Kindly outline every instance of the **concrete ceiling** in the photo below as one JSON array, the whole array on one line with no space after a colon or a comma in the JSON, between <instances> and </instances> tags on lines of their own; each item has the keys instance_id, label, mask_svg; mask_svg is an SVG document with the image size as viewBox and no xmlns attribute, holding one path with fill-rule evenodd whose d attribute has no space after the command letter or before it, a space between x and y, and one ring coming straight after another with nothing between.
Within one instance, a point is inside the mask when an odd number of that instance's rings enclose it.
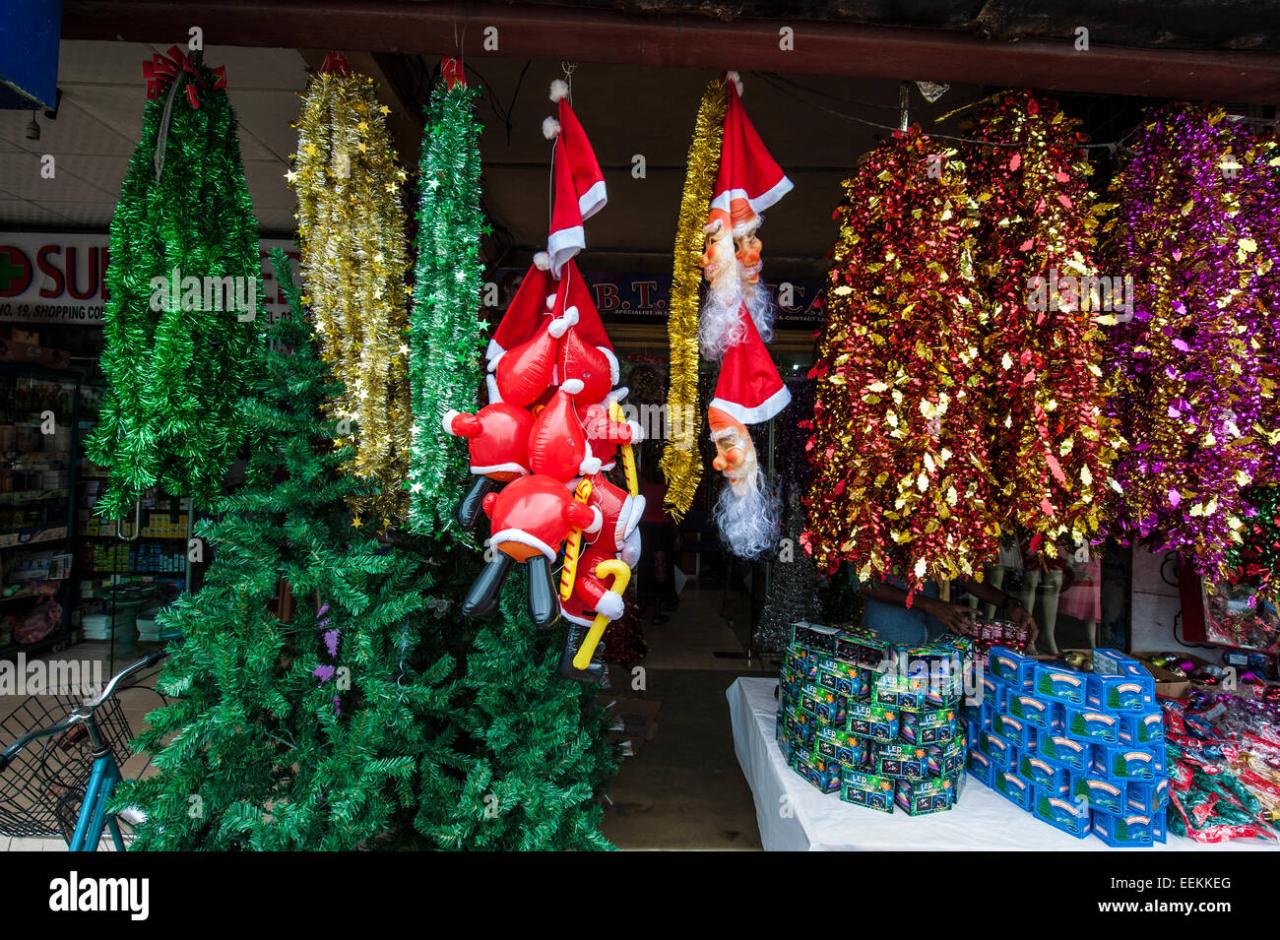
<instances>
[{"instance_id":1,"label":"concrete ceiling","mask_svg":"<svg viewBox=\"0 0 1280 940\"><path fill-rule=\"evenodd\" d=\"M140 132L145 92L140 63L165 48L133 42L62 42L57 84L63 95L56 121L39 114L40 140L26 140L25 129L32 116L30 111L0 111L0 228L27 230L101 231L109 227L120 185ZM293 197L283 178L297 135L289 126L299 110L297 94L306 83L304 60L296 50L254 49L209 46L205 58L212 64L225 64L233 103L241 120L240 139L246 175L262 230L275 233L292 230ZM54 156L55 178L41 178L41 157Z\"/></svg>"},{"instance_id":2,"label":"concrete ceiling","mask_svg":"<svg viewBox=\"0 0 1280 940\"><path fill-rule=\"evenodd\" d=\"M163 48L134 42L64 41L58 83L64 94L58 119L39 118L42 139L30 142L23 134L31 112L0 111L0 228L102 231L109 226L118 189L140 130L144 91L140 62ZM702 89L716 73L615 65L582 65L573 74L573 105L593 142L609 186L609 207L587 223L587 249L582 260L599 270L668 271L690 134ZM762 232L771 277L817 275L835 234L830 214L840 198L840 181L885 130L850 119L897 125L898 82L875 79L809 77L797 79L745 72L744 103L763 140L795 183L795 190L770 212ZM472 82L486 90L477 111L482 121L485 205L496 229L491 261L519 266L544 243L547 227L549 143L541 135L542 120L554 110L546 95L550 81L564 74L559 61L490 58L467 62ZM283 179L297 135L291 126L315 51L208 46L204 60L227 67L229 93L237 112L247 178L263 234L287 235L293 231L293 196ZM387 73L401 77L383 84L382 95L395 112L404 165L415 168L420 106L434 60L393 56ZM934 119L983 94L982 88L954 87L932 107L912 90L911 117L928 128L956 132L956 119L937 126ZM1106 110L1106 100L1091 95L1072 104L1095 125ZM56 179L41 179L40 157L56 156ZM644 177L632 173L637 157L644 158ZM371 69L389 59L365 56Z\"/></svg>"}]
</instances>

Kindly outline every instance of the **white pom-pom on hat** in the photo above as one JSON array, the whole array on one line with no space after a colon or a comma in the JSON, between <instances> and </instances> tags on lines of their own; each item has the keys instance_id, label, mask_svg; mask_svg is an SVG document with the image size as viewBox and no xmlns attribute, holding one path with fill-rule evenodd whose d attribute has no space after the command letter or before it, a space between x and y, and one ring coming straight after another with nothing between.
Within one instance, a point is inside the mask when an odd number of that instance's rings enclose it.
<instances>
[{"instance_id":1,"label":"white pom-pom on hat","mask_svg":"<svg viewBox=\"0 0 1280 940\"><path fill-rule=\"evenodd\" d=\"M551 82L550 89L550 101L557 102L568 97L569 93L569 87L567 82L562 79L556 79Z\"/></svg>"},{"instance_id":2,"label":"white pom-pom on hat","mask_svg":"<svg viewBox=\"0 0 1280 940\"><path fill-rule=\"evenodd\" d=\"M549 140L553 140L561 133L561 126L559 122L556 118L548 116L543 120L542 129L544 137Z\"/></svg>"},{"instance_id":3,"label":"white pom-pom on hat","mask_svg":"<svg viewBox=\"0 0 1280 940\"><path fill-rule=\"evenodd\" d=\"M545 271L550 270L550 256L548 252L544 251L539 251L533 255L533 264L538 270Z\"/></svg>"},{"instance_id":4,"label":"white pom-pom on hat","mask_svg":"<svg viewBox=\"0 0 1280 940\"><path fill-rule=\"evenodd\" d=\"M744 86L740 74L737 70L730 70L726 72L725 81L734 85L740 98L743 94Z\"/></svg>"},{"instance_id":5,"label":"white pom-pom on hat","mask_svg":"<svg viewBox=\"0 0 1280 940\"><path fill-rule=\"evenodd\" d=\"M568 394L572 396L581 393L585 386L583 381L575 378L566 380L561 384L560 388Z\"/></svg>"}]
</instances>

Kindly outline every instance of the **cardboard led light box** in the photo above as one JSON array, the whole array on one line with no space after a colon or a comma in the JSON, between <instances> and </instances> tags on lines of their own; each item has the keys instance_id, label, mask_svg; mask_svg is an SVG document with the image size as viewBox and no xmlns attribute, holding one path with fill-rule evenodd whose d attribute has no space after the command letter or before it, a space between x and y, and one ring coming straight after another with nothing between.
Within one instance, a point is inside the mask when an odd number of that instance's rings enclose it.
<instances>
[{"instance_id":1,"label":"cardboard led light box","mask_svg":"<svg viewBox=\"0 0 1280 940\"><path fill-rule=\"evenodd\" d=\"M973 748L968 751L968 771L989 787L993 787L993 774L997 771L990 758L979 749Z\"/></svg>"},{"instance_id":2,"label":"cardboard led light box","mask_svg":"<svg viewBox=\"0 0 1280 940\"><path fill-rule=\"evenodd\" d=\"M1023 721L1005 712L1001 712L993 715L992 729L1017 747L1022 748L1034 747L1035 742L1036 729Z\"/></svg>"},{"instance_id":3,"label":"cardboard led light box","mask_svg":"<svg viewBox=\"0 0 1280 940\"><path fill-rule=\"evenodd\" d=\"M817 728L813 740L812 749L823 755L833 759L843 767L857 769L866 765L867 755L867 743L865 739L855 736L840 728L827 725L822 725Z\"/></svg>"},{"instance_id":4,"label":"cardboard led light box","mask_svg":"<svg viewBox=\"0 0 1280 940\"><path fill-rule=\"evenodd\" d=\"M875 770L878 775L895 778L920 779L928 777L928 753L924 747L897 742L886 744L876 744L872 750Z\"/></svg>"},{"instance_id":5,"label":"cardboard led light box","mask_svg":"<svg viewBox=\"0 0 1280 940\"><path fill-rule=\"evenodd\" d=\"M1101 777L1088 775L1078 778L1083 790L1083 797L1092 811L1115 814L1124 812L1127 792L1124 784L1119 784Z\"/></svg>"},{"instance_id":6,"label":"cardboard led light box","mask_svg":"<svg viewBox=\"0 0 1280 940\"><path fill-rule=\"evenodd\" d=\"M897 710L863 702L850 702L847 707L847 728L850 733L860 737L865 737L878 742L888 743L899 737L899 714Z\"/></svg>"},{"instance_id":7,"label":"cardboard led light box","mask_svg":"<svg viewBox=\"0 0 1280 940\"><path fill-rule=\"evenodd\" d=\"M1020 757L1018 767L1019 774L1044 791L1062 795L1068 792L1071 776L1070 771L1058 765L1053 764L1033 753L1023 753Z\"/></svg>"},{"instance_id":8,"label":"cardboard led light box","mask_svg":"<svg viewBox=\"0 0 1280 940\"><path fill-rule=\"evenodd\" d=\"M1091 708L1117 711L1149 711L1155 704L1155 685L1154 678L1144 670L1141 676L1126 675L1122 676L1089 674L1087 682L1087 703Z\"/></svg>"},{"instance_id":9,"label":"cardboard led light box","mask_svg":"<svg viewBox=\"0 0 1280 940\"><path fill-rule=\"evenodd\" d=\"M847 771L842 775L840 797L843 801L887 813L893 813L896 788L894 780L870 773L854 771Z\"/></svg>"},{"instance_id":10,"label":"cardboard led light box","mask_svg":"<svg viewBox=\"0 0 1280 940\"><path fill-rule=\"evenodd\" d=\"M1167 776L1150 783L1135 781L1127 781L1125 798L1123 810L1154 815L1163 810L1169 804L1169 782Z\"/></svg>"},{"instance_id":11,"label":"cardboard led light box","mask_svg":"<svg viewBox=\"0 0 1280 940\"><path fill-rule=\"evenodd\" d=\"M1150 748L1128 745L1104 745L1094 744L1091 771L1114 781L1123 780L1154 781L1165 774L1164 745Z\"/></svg>"},{"instance_id":12,"label":"cardboard led light box","mask_svg":"<svg viewBox=\"0 0 1280 940\"><path fill-rule=\"evenodd\" d=\"M988 654L988 668L998 679L1009 684L1016 689L1031 690L1037 664L1035 660L1011 649L997 646L991 648Z\"/></svg>"},{"instance_id":13,"label":"cardboard led light box","mask_svg":"<svg viewBox=\"0 0 1280 940\"><path fill-rule=\"evenodd\" d=\"M1030 810L1033 796L1033 785L1013 771L996 770L993 774L994 789L1024 810Z\"/></svg>"},{"instance_id":14,"label":"cardboard led light box","mask_svg":"<svg viewBox=\"0 0 1280 940\"><path fill-rule=\"evenodd\" d=\"M1063 795L1036 787L1034 793L1032 804L1032 812L1040 820L1077 838L1084 838L1092 831L1091 818L1087 804L1074 802Z\"/></svg>"},{"instance_id":15,"label":"cardboard led light box","mask_svg":"<svg viewBox=\"0 0 1280 940\"><path fill-rule=\"evenodd\" d=\"M986 731L981 734L981 746L983 751L997 768L1004 770L1012 769L1016 764L1017 748L1007 739L993 731Z\"/></svg>"},{"instance_id":16,"label":"cardboard led light box","mask_svg":"<svg viewBox=\"0 0 1280 940\"><path fill-rule=\"evenodd\" d=\"M1096 834L1109 845L1116 847L1140 847L1151 846L1157 841L1163 843L1165 839L1164 826L1164 809L1155 814L1133 814L1121 815L1099 814L1094 820Z\"/></svg>"},{"instance_id":17,"label":"cardboard led light box","mask_svg":"<svg viewBox=\"0 0 1280 940\"><path fill-rule=\"evenodd\" d=\"M1072 705L1083 706L1087 700L1088 675L1064 665L1037 663L1034 674L1034 689L1038 696Z\"/></svg>"},{"instance_id":18,"label":"cardboard led light box","mask_svg":"<svg viewBox=\"0 0 1280 940\"><path fill-rule=\"evenodd\" d=\"M850 699L862 699L868 696L870 691L870 680L868 670L832 656L817 655L815 675L817 684Z\"/></svg>"},{"instance_id":19,"label":"cardboard led light box","mask_svg":"<svg viewBox=\"0 0 1280 940\"><path fill-rule=\"evenodd\" d=\"M928 744L949 742L957 736L957 711L953 707L915 712L903 711L900 721L900 735L906 742Z\"/></svg>"},{"instance_id":20,"label":"cardboard led light box","mask_svg":"<svg viewBox=\"0 0 1280 940\"><path fill-rule=\"evenodd\" d=\"M846 720L847 698L813 683L806 683L799 688L798 703L803 711L812 714L821 721L834 724L842 723Z\"/></svg>"},{"instance_id":21,"label":"cardboard led light box","mask_svg":"<svg viewBox=\"0 0 1280 940\"><path fill-rule=\"evenodd\" d=\"M1039 730L1054 732L1060 732L1063 726L1062 707L1059 703L1046 702L1028 693L1010 691L1006 696L1004 709L1008 714Z\"/></svg>"},{"instance_id":22,"label":"cardboard led light box","mask_svg":"<svg viewBox=\"0 0 1280 940\"><path fill-rule=\"evenodd\" d=\"M1117 716L1108 712L1073 706L1064 706L1065 732L1067 737L1084 742L1116 743L1120 739L1121 719Z\"/></svg>"},{"instance_id":23,"label":"cardboard led light box","mask_svg":"<svg viewBox=\"0 0 1280 940\"><path fill-rule=\"evenodd\" d=\"M967 750L966 740L962 734L955 739L945 744L927 746L927 771L930 776L954 775L964 769Z\"/></svg>"},{"instance_id":24,"label":"cardboard led light box","mask_svg":"<svg viewBox=\"0 0 1280 940\"><path fill-rule=\"evenodd\" d=\"M1165 735L1162 711L1158 708L1144 713L1129 713L1120 715L1118 739L1120 743L1147 745L1153 745L1164 741Z\"/></svg>"},{"instance_id":25,"label":"cardboard led light box","mask_svg":"<svg viewBox=\"0 0 1280 940\"><path fill-rule=\"evenodd\" d=\"M1037 740L1037 749L1040 755L1051 762L1055 762L1074 771L1083 772L1089 768L1093 745L1081 742L1059 735L1041 735Z\"/></svg>"},{"instance_id":26,"label":"cardboard led light box","mask_svg":"<svg viewBox=\"0 0 1280 940\"><path fill-rule=\"evenodd\" d=\"M792 750L790 761L792 768L809 782L822 792L827 793L840 791L841 769L838 762L821 754L796 746Z\"/></svg>"},{"instance_id":27,"label":"cardboard led light box","mask_svg":"<svg viewBox=\"0 0 1280 940\"><path fill-rule=\"evenodd\" d=\"M903 779L897 781L895 792L895 804L911 816L925 815L950 809L955 801L956 795L954 777L942 777L915 781Z\"/></svg>"}]
</instances>

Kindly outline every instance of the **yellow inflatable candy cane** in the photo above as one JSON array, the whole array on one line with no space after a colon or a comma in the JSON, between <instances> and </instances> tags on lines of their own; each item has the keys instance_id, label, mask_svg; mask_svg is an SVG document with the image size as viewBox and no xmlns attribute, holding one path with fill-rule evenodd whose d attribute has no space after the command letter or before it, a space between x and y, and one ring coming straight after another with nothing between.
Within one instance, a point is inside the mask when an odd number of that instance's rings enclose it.
<instances>
[{"instance_id":1,"label":"yellow inflatable candy cane","mask_svg":"<svg viewBox=\"0 0 1280 940\"><path fill-rule=\"evenodd\" d=\"M583 642L573 660L573 667L578 670L586 670L590 664L594 653L610 621L602 614L597 614ZM606 560L597 565L594 576L602 579L609 576L614 578L610 589L621 595L625 592L632 572L625 562L618 560Z\"/></svg>"},{"instance_id":2,"label":"yellow inflatable candy cane","mask_svg":"<svg viewBox=\"0 0 1280 940\"><path fill-rule=\"evenodd\" d=\"M568 602L573 590L578 559L581 550L582 530L575 527L571 531L565 545L564 559L559 588L559 596L562 602ZM575 499L580 503L586 504L593 490L590 480L584 476L575 490Z\"/></svg>"}]
</instances>

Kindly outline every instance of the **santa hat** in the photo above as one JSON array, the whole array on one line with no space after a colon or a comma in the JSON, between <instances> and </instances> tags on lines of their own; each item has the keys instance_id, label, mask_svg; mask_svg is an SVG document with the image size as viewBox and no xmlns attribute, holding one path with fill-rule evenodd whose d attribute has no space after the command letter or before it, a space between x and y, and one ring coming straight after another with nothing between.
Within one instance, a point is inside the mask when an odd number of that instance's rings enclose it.
<instances>
[{"instance_id":1,"label":"santa hat","mask_svg":"<svg viewBox=\"0 0 1280 940\"><path fill-rule=\"evenodd\" d=\"M744 234L758 226L759 214L782 199L794 186L769 153L750 121L741 102L740 79L735 71L726 74L727 104L723 127L720 163L706 229L713 231L721 225L728 225L736 235Z\"/></svg>"},{"instance_id":2,"label":"santa hat","mask_svg":"<svg viewBox=\"0 0 1280 940\"><path fill-rule=\"evenodd\" d=\"M564 264L585 246L583 223L605 206L607 199L605 182L591 145L568 100L568 87L566 81L558 80L552 83L551 100L558 103L558 118L546 118L543 127L544 136L555 141L553 152L553 196L551 228L548 239L548 252L552 275L559 277Z\"/></svg>"},{"instance_id":3,"label":"santa hat","mask_svg":"<svg viewBox=\"0 0 1280 940\"><path fill-rule=\"evenodd\" d=\"M555 292L556 286L546 265L540 266L537 258L526 273L517 291L494 331L485 353L491 371L498 358L507 350L513 349L536 335L549 313L547 297Z\"/></svg>"},{"instance_id":4,"label":"santa hat","mask_svg":"<svg viewBox=\"0 0 1280 940\"><path fill-rule=\"evenodd\" d=\"M751 317L743 307L740 312L744 322L744 339L727 349L723 355L714 397L708 408L721 410L744 425L757 424L768 420L782 411L790 401L790 392L783 382Z\"/></svg>"},{"instance_id":5,"label":"santa hat","mask_svg":"<svg viewBox=\"0 0 1280 940\"><path fill-rule=\"evenodd\" d=\"M612 357L612 345L595 304L592 290L574 260L570 259L562 268L552 309L557 312L573 307L578 308L579 318L576 330L583 341L591 346L607 348Z\"/></svg>"}]
</instances>

